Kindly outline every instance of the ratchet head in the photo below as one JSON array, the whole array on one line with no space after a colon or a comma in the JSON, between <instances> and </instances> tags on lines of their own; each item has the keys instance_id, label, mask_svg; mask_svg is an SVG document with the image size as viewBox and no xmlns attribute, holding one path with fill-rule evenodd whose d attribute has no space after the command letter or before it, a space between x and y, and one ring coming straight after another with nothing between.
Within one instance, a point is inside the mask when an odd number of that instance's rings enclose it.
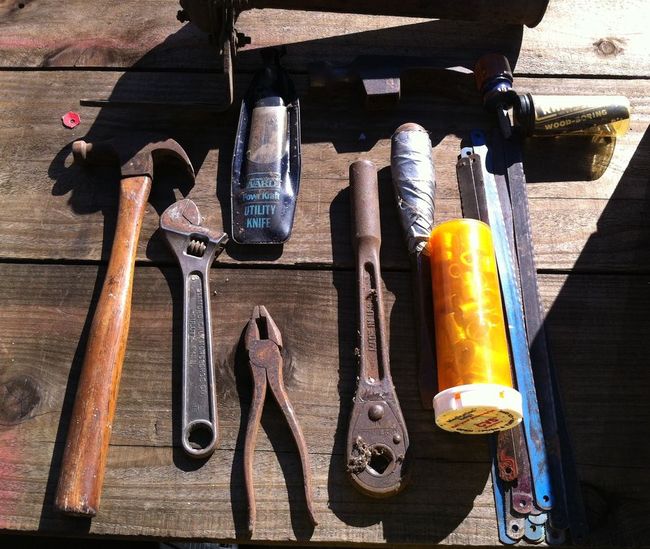
<instances>
[{"instance_id":1,"label":"ratchet head","mask_svg":"<svg viewBox=\"0 0 650 549\"><path fill-rule=\"evenodd\" d=\"M378 391L367 400L362 400L358 390L351 416L346 453L348 476L357 489L369 496L379 498L389 497L402 490L407 480L407 452L409 445L408 433L397 401L383 395Z\"/></svg>"}]
</instances>

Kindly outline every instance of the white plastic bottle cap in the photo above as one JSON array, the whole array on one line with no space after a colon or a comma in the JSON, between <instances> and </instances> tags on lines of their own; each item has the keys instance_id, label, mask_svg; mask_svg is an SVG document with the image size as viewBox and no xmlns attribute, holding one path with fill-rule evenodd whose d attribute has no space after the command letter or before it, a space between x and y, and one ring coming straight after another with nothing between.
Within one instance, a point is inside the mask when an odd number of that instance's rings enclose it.
<instances>
[{"instance_id":1,"label":"white plastic bottle cap","mask_svg":"<svg viewBox=\"0 0 650 549\"><path fill-rule=\"evenodd\" d=\"M466 434L485 434L513 428L521 422L523 415L521 394L516 390L510 387L494 384L468 384L447 389L437 394L433 400L436 424L444 430Z\"/></svg>"}]
</instances>

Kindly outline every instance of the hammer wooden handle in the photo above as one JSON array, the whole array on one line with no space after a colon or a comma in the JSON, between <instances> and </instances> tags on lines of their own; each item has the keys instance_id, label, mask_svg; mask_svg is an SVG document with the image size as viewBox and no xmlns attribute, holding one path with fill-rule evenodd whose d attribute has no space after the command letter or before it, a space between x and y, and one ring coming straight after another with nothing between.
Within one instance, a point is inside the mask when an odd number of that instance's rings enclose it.
<instances>
[{"instance_id":1,"label":"hammer wooden handle","mask_svg":"<svg viewBox=\"0 0 650 549\"><path fill-rule=\"evenodd\" d=\"M98 510L112 425L129 328L133 279L136 252L143 218L152 183L148 175L121 179L117 225L106 276L91 327L69 428L55 502L56 507L64 513L81 516L94 516Z\"/></svg>"}]
</instances>

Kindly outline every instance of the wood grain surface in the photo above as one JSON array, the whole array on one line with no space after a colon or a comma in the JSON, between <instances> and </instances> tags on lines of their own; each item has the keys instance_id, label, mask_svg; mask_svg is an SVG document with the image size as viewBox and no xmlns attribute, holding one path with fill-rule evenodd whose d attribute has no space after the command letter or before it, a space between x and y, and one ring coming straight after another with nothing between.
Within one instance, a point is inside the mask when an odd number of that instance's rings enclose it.
<instances>
[{"instance_id":1,"label":"wood grain surface","mask_svg":"<svg viewBox=\"0 0 650 549\"><path fill-rule=\"evenodd\" d=\"M165 537L235 539L246 529L246 505L242 474L243 433L250 399L250 380L236 350L254 303L265 303L282 331L287 350L287 389L306 437L313 469L316 510L321 524L312 532L305 513L298 460L282 418L274 406L266 406L254 462L258 506L256 540L428 544L435 542L457 545L495 545L496 534L488 475L488 454L484 438L448 434L434 427L432 413L421 410L415 380L414 334L408 273L384 273L393 375L411 438L413 483L397 497L377 502L359 495L345 479L342 465L347 424L356 377L354 351L356 338L354 274L349 271L211 269L211 280L221 439L213 458L203 463L186 458L180 445L179 396L181 339L180 334L179 272L174 268L141 267L136 270L131 332L108 459L101 511L89 524L55 514L52 504L74 388L93 302L93 284L102 273L96 266L4 264L0 268L3 283L0 346L3 351L0 389L12 398L0 410L2 446L0 476L1 528L67 533L93 533ZM571 275L541 275L540 281L556 366L561 382L579 470L586 487L586 500L593 526L593 543L628 541L624 545L641 544L648 504L650 448L636 437L647 434L650 414L645 396L650 389L645 360L646 342L633 335L649 329L650 279L647 275ZM25 279L33 280L29 294L23 290Z\"/></svg>"},{"instance_id":2,"label":"wood grain surface","mask_svg":"<svg viewBox=\"0 0 650 549\"><path fill-rule=\"evenodd\" d=\"M160 213L182 194L194 199L208 224L230 231L229 212L230 163L237 112L207 115L199 108L157 108L138 113L135 109L76 107L77 96L139 98L142 90L164 89L167 97L186 98L199 89L199 100L206 100L220 88L211 86L212 75L143 74L77 71L32 72L0 71L0 86L7 91L5 115L0 121L0 148L6 161L0 175L5 210L0 220L0 257L14 259L107 260L116 217L119 172L116 168L84 169L71 165L70 142L81 137L91 140L132 133L134 125L170 133L188 150L198 176L193 187L180 170L157 172L137 256L139 261L174 262L156 231ZM436 217L440 222L460 215L455 166L461 142L472 129L489 125L480 107L440 99L406 96L397 110L381 114L354 109L354 93L326 103L309 96L306 79L295 77L303 94L303 175L293 235L280 254L278 250L249 255L231 244L219 262L269 262L293 265L315 264L353 267L349 242L348 165L357 158L369 158L379 167L383 232L382 264L387 268L409 268L390 184L390 135L405 121L417 121L431 133L437 174ZM529 145L527 171L537 266L544 269L631 270L645 269L650 261L650 220L647 213L650 139L645 137L650 119L650 82L646 80L596 80L564 79L520 79L521 88L539 93L613 93L630 97L634 114L630 132L619 139L607 170L595 181L578 181L590 174L594 156L583 154L594 148L588 140L582 147L556 140ZM83 123L72 131L62 127L59 116L70 109L79 110Z\"/></svg>"},{"instance_id":3,"label":"wood grain surface","mask_svg":"<svg viewBox=\"0 0 650 549\"><path fill-rule=\"evenodd\" d=\"M518 73L546 75L602 75L647 76L647 3L643 0L628 0L623 4L616 0L551 0L544 20L533 29L482 22L434 21L413 18L273 10L252 10L242 13L237 28L252 37L253 43L240 53L238 70L250 71L258 65L256 48L286 44L289 52L286 62L292 70L304 71L309 63L324 59L340 62L350 61L359 54L406 55L435 57L444 65L460 65L471 68L480 55L497 51L507 55ZM189 25L181 25L176 19L177 6L157 0L128 0L116 4L109 0L57 2L53 0L4 0L0 7L2 34L0 38L0 66L7 67L129 67L135 65L139 68L220 69L220 64L205 35Z\"/></svg>"},{"instance_id":4,"label":"wood grain surface","mask_svg":"<svg viewBox=\"0 0 650 549\"><path fill-rule=\"evenodd\" d=\"M286 385L310 450L318 526L313 530L306 515L298 459L284 422L273 405L266 406L255 456L257 522L253 541L277 544L494 546L498 543L485 439L457 436L435 429L432 413L421 409L416 383L415 344L409 265L396 212L388 167L391 134L402 122L418 122L430 132L437 175L436 221L461 215L454 162L471 129L490 126L469 76L453 91L433 80L424 85L405 76L400 106L383 114L365 110L355 88L317 94L309 88L310 62L348 63L361 54L408 55L438 59L439 65L471 68L480 54L497 51L509 56L518 89L542 94L618 94L631 98L631 129L614 146L585 140L532 140L526 143L526 167L535 253L549 334L592 531L588 546L647 546L650 533L650 370L647 366L650 349L650 92L649 3L645 0L551 0L545 19L534 29L492 24L265 10L244 12L237 27L254 38L238 57L235 92L240 99L260 64L259 48L287 43L286 63L298 90L302 105L303 176L292 238L284 246L247 250L230 244L211 271L213 330L221 437L216 453L205 463L187 459L180 445L181 275L158 233L159 215L175 200L186 195L195 201L209 226L228 231L230 161L239 108L223 111L224 81L218 57L202 33L176 21L176 1L0 0L0 511L0 531L47 534L246 541L246 501L243 480L243 436L251 388L239 341L253 305L265 304L282 331L286 346ZM198 174L194 185L173 166L157 169L137 251L131 323L99 514L92 521L67 518L54 511L54 500L73 401L90 328L111 251L117 214L119 173L117 167L82 169L70 163L72 140L130 136L142 130L158 130L176 138L188 152ZM348 166L361 157L378 165L383 245L381 255L390 339L391 369L411 439L412 485L395 498L376 502L357 493L344 476L343 453L356 373L355 285L350 233ZM62 114L78 111L82 123L72 131L61 125Z\"/></svg>"}]
</instances>

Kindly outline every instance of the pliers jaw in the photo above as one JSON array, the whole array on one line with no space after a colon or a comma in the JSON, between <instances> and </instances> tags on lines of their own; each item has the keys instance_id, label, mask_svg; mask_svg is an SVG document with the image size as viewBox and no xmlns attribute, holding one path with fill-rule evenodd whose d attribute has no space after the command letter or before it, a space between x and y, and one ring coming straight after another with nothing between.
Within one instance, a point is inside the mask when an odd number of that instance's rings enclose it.
<instances>
[{"instance_id":1,"label":"pliers jaw","mask_svg":"<svg viewBox=\"0 0 650 549\"><path fill-rule=\"evenodd\" d=\"M268 312L265 306L254 306L254 308L245 333L245 347L249 354L254 347L253 342L267 340L273 341L280 351L283 346L281 332L273 319Z\"/></svg>"}]
</instances>

